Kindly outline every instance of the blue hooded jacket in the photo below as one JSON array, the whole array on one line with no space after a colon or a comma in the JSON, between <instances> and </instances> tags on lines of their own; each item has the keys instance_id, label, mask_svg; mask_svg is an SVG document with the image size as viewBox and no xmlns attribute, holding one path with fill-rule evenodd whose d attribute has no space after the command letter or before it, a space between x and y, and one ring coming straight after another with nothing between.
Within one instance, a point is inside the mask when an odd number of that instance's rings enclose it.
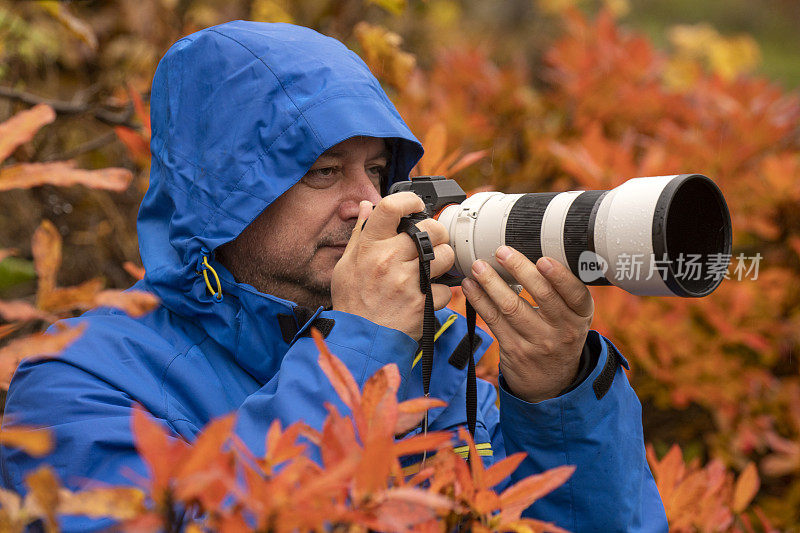
<instances>
[{"instance_id":1,"label":"blue hooded jacket","mask_svg":"<svg viewBox=\"0 0 800 533\"><path fill-rule=\"evenodd\" d=\"M266 430L275 418L285 425L301 420L319 429L326 415L326 401L345 409L317 363L318 351L306 331L320 318L333 320L326 342L361 384L383 364L397 363L403 379L398 399L422 396L421 365L411 365L418 344L405 334L344 312L320 309L305 314L293 303L238 282L214 257L214 250L233 239L280 195L296 183L327 148L356 135L391 139L390 182L406 179L423 150L362 60L341 43L309 29L290 25L235 21L196 32L176 42L158 64L151 91L152 161L150 185L139 212L138 233L146 277L134 288L153 292L162 300L159 309L138 320L111 309L96 309L66 323L85 323L89 329L57 359L25 361L15 373L7 399L5 423L45 426L53 431L58 444L51 456L36 460L11 447L1 450L4 485L24 493L24 476L43 462L53 466L66 486L76 490L95 480L113 484L134 484L132 473L148 475L135 450L131 429L132 403L139 403L181 437L191 441L212 418L236 411L238 436L257 454L263 453ZM498 411L494 386L480 380L476 442L485 444L482 458L489 464L519 450L530 455L508 482L567 463L578 467L569 481L525 512L573 531L666 531L665 513L645 459L640 404L620 365L628 365L609 341L593 330L586 341L598 355L597 365L583 383L562 396L534 404L520 400L501 387ZM436 343L431 395L449 402L448 406L430 411L431 430L454 429L467 422L464 404L466 373L446 362L466 333L465 319L458 316ZM68 532L108 527L109 522L69 516L61 523ZM221 277L222 298L214 298L202 274L205 259ZM436 316L442 324L454 313L443 308ZM484 350L492 339L482 332Z\"/></svg>"}]
</instances>

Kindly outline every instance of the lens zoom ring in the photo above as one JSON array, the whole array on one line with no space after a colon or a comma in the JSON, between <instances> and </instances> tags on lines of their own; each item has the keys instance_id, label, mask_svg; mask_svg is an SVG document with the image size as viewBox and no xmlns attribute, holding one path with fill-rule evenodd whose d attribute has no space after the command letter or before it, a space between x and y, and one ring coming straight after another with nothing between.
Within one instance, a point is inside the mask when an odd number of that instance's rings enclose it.
<instances>
[{"instance_id":1,"label":"lens zoom ring","mask_svg":"<svg viewBox=\"0 0 800 533\"><path fill-rule=\"evenodd\" d=\"M590 232L590 220L593 209L598 200L606 191L601 190L585 191L574 199L567 213L565 221L563 246L568 265L573 274L578 275L579 257L582 252L593 249L594 236Z\"/></svg>"},{"instance_id":2,"label":"lens zoom ring","mask_svg":"<svg viewBox=\"0 0 800 533\"><path fill-rule=\"evenodd\" d=\"M549 203L558 193L529 193L519 198L510 211L506 225L505 236L505 244L518 250L530 260L535 262L542 256L541 241L541 231L544 214Z\"/></svg>"}]
</instances>

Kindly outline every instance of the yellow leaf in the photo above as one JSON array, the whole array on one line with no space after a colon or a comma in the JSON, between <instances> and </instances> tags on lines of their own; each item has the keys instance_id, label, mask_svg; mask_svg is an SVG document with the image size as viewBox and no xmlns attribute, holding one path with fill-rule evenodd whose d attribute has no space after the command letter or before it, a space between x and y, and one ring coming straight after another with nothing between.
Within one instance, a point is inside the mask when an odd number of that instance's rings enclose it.
<instances>
[{"instance_id":1,"label":"yellow leaf","mask_svg":"<svg viewBox=\"0 0 800 533\"><path fill-rule=\"evenodd\" d=\"M400 15L406 7L406 0L369 0L369 2L378 5L391 13L395 15Z\"/></svg>"},{"instance_id":2,"label":"yellow leaf","mask_svg":"<svg viewBox=\"0 0 800 533\"><path fill-rule=\"evenodd\" d=\"M0 431L0 444L10 447L19 448L29 455L34 456L42 456L47 454L52 450L53 444L53 440L50 431L46 430L19 426L7 427Z\"/></svg>"},{"instance_id":3,"label":"yellow leaf","mask_svg":"<svg viewBox=\"0 0 800 533\"><path fill-rule=\"evenodd\" d=\"M401 90L405 87L416 64L415 56L401 50L402 39L399 35L380 26L372 25L362 21L355 26L354 33L363 51L365 61L375 76Z\"/></svg>"},{"instance_id":4,"label":"yellow leaf","mask_svg":"<svg viewBox=\"0 0 800 533\"><path fill-rule=\"evenodd\" d=\"M143 513L146 509L144 505L145 493L141 490L136 488L122 487L111 487L105 488L91 489L74 493L65 489L59 490L60 502L58 510L61 514L72 515L85 515L92 518L99 518L108 517L118 520L129 520Z\"/></svg>"},{"instance_id":5,"label":"yellow leaf","mask_svg":"<svg viewBox=\"0 0 800 533\"><path fill-rule=\"evenodd\" d=\"M294 19L290 12L289 7L286 2L273 0L255 0L251 6L250 15L250 20L266 22L294 23Z\"/></svg>"},{"instance_id":6,"label":"yellow leaf","mask_svg":"<svg viewBox=\"0 0 800 533\"><path fill-rule=\"evenodd\" d=\"M55 18L76 37L85 43L95 52L98 46L97 38L91 26L73 15L63 3L47 1L46 0L37 2L43 9Z\"/></svg>"},{"instance_id":7,"label":"yellow leaf","mask_svg":"<svg viewBox=\"0 0 800 533\"><path fill-rule=\"evenodd\" d=\"M44 466L25 476L25 483L30 488L29 495L30 499L26 503L30 502L30 507L38 511L39 516L45 519L48 531L57 531L58 525L56 514L60 498L59 494L60 484L56 475L52 469L48 466Z\"/></svg>"}]
</instances>

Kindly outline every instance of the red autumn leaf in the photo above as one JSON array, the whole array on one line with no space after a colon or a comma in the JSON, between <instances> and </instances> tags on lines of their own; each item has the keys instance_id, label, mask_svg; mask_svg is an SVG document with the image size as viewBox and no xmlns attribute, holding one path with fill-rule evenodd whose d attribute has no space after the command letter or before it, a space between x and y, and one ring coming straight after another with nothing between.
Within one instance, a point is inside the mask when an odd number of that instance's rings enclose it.
<instances>
[{"instance_id":1,"label":"red autumn leaf","mask_svg":"<svg viewBox=\"0 0 800 533\"><path fill-rule=\"evenodd\" d=\"M150 157L150 148L148 140L140 133L130 128L123 126L116 126L114 129L115 133L119 139L126 147L133 161L141 165L145 165Z\"/></svg>"},{"instance_id":2,"label":"red autumn leaf","mask_svg":"<svg viewBox=\"0 0 800 533\"><path fill-rule=\"evenodd\" d=\"M149 292L144 291L132 290L121 291L115 290L106 290L96 294L94 298L94 305L98 306L109 307L120 309L132 317L140 317L152 311L157 308L160 302L157 296Z\"/></svg>"},{"instance_id":3,"label":"red autumn leaf","mask_svg":"<svg viewBox=\"0 0 800 533\"><path fill-rule=\"evenodd\" d=\"M56 117L54 110L48 104L38 104L30 109L20 112L4 122L0 124L0 162L6 159L19 146L31 140L36 133L45 125L53 122Z\"/></svg>"},{"instance_id":4,"label":"red autumn leaf","mask_svg":"<svg viewBox=\"0 0 800 533\"><path fill-rule=\"evenodd\" d=\"M112 167L93 170L89 170L76 168L76 161L69 160L43 163L21 163L0 168L0 191L15 189L24 189L46 185L68 187L76 185L81 185L95 189L123 192L127 189L133 177L132 173L126 169Z\"/></svg>"},{"instance_id":5,"label":"red autumn leaf","mask_svg":"<svg viewBox=\"0 0 800 533\"><path fill-rule=\"evenodd\" d=\"M150 140L151 125L149 112L145 108L145 106L140 94L134 88L129 82L126 86L129 94L134 105L135 114L142 124L145 132L146 139Z\"/></svg>"}]
</instances>

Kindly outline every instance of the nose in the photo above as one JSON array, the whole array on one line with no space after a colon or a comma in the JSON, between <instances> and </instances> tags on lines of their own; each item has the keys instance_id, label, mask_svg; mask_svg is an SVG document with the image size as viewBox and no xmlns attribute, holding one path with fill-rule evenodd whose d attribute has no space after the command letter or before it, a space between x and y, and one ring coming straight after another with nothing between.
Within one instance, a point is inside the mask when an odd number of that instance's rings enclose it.
<instances>
[{"instance_id":1,"label":"nose","mask_svg":"<svg viewBox=\"0 0 800 533\"><path fill-rule=\"evenodd\" d=\"M380 193L374 182L363 168L346 170L346 179L342 180L342 184L345 188L339 210L342 220L354 219L358 217L359 205L361 201L366 200L370 201L373 205L377 204L381 198Z\"/></svg>"}]
</instances>

